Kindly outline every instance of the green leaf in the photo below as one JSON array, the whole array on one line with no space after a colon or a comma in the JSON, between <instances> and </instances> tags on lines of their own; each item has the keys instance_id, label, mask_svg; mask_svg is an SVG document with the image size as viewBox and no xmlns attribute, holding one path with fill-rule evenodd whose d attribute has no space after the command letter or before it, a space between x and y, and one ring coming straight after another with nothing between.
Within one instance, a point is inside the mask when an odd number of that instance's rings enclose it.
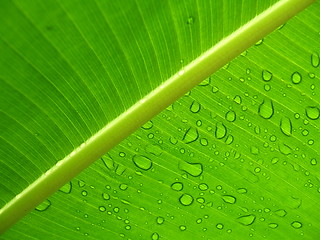
<instances>
[{"instance_id":1,"label":"green leaf","mask_svg":"<svg viewBox=\"0 0 320 240\"><path fill-rule=\"evenodd\" d=\"M319 98L317 94L319 75L320 34L318 13L320 6L317 2L268 37L258 40L309 3L309 1L243 1L188 2L160 1L121 2L89 1L79 3L75 1L48 2L2 1L0 30L1 68L1 129L0 192L1 196L0 225L5 228L91 163L162 109L255 42L254 46L191 91L157 116L37 207L4 235L5 239L59 238L156 239L247 238L251 235L255 239L313 239L320 235L319 216L319 138ZM274 6L263 13L270 5Z\"/></svg>"}]
</instances>

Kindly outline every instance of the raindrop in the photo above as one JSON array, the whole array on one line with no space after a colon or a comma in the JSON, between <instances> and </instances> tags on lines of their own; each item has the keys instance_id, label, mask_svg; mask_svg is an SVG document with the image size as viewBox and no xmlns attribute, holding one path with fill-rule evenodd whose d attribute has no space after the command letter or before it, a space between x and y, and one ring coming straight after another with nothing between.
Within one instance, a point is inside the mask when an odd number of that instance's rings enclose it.
<instances>
[{"instance_id":1,"label":"raindrop","mask_svg":"<svg viewBox=\"0 0 320 240\"><path fill-rule=\"evenodd\" d=\"M64 186L59 189L59 191L60 191L67 194L71 193L72 188L72 184L73 183L69 182L68 183L64 185Z\"/></svg>"},{"instance_id":2,"label":"raindrop","mask_svg":"<svg viewBox=\"0 0 320 240\"><path fill-rule=\"evenodd\" d=\"M35 210L42 212L48 209L51 205L51 201L50 200L46 200L44 201L35 208Z\"/></svg>"},{"instance_id":3,"label":"raindrop","mask_svg":"<svg viewBox=\"0 0 320 240\"><path fill-rule=\"evenodd\" d=\"M297 197L290 196L290 197L286 199L286 202L288 206L292 209L296 209L300 208L301 204L302 204L302 200L299 198L295 198Z\"/></svg>"},{"instance_id":4,"label":"raindrop","mask_svg":"<svg viewBox=\"0 0 320 240\"><path fill-rule=\"evenodd\" d=\"M212 92L215 93L216 93L220 90L219 89L217 86L213 86L212 88Z\"/></svg>"},{"instance_id":5,"label":"raindrop","mask_svg":"<svg viewBox=\"0 0 320 240\"><path fill-rule=\"evenodd\" d=\"M207 78L200 83L199 86L208 86L211 82L211 77L210 77L208 78Z\"/></svg>"},{"instance_id":6,"label":"raindrop","mask_svg":"<svg viewBox=\"0 0 320 240\"><path fill-rule=\"evenodd\" d=\"M160 156L161 155L163 151L161 147L159 146L161 145L153 144L147 144L145 148L146 152L152 154L156 156Z\"/></svg>"},{"instance_id":7,"label":"raindrop","mask_svg":"<svg viewBox=\"0 0 320 240\"><path fill-rule=\"evenodd\" d=\"M223 195L222 198L224 202L231 204L235 204L236 202L236 198L234 196L228 195Z\"/></svg>"},{"instance_id":8,"label":"raindrop","mask_svg":"<svg viewBox=\"0 0 320 240\"><path fill-rule=\"evenodd\" d=\"M277 228L278 226L278 224L276 223L270 223L268 226L273 229Z\"/></svg>"},{"instance_id":9,"label":"raindrop","mask_svg":"<svg viewBox=\"0 0 320 240\"><path fill-rule=\"evenodd\" d=\"M316 68L317 67L320 65L320 57L318 53L314 52L313 54L312 52L311 59L311 65Z\"/></svg>"},{"instance_id":10,"label":"raindrop","mask_svg":"<svg viewBox=\"0 0 320 240\"><path fill-rule=\"evenodd\" d=\"M247 193L247 189L245 188L238 188L237 191L238 193L243 194Z\"/></svg>"},{"instance_id":11,"label":"raindrop","mask_svg":"<svg viewBox=\"0 0 320 240\"><path fill-rule=\"evenodd\" d=\"M280 210L276 210L275 213L277 216L281 217L285 217L287 214L286 210L282 209L278 209Z\"/></svg>"},{"instance_id":12,"label":"raindrop","mask_svg":"<svg viewBox=\"0 0 320 240\"><path fill-rule=\"evenodd\" d=\"M235 138L231 135L228 135L225 141L226 144L229 145L232 143L233 143L234 139Z\"/></svg>"},{"instance_id":13,"label":"raindrop","mask_svg":"<svg viewBox=\"0 0 320 240\"><path fill-rule=\"evenodd\" d=\"M102 193L102 196L104 200L109 200L110 199L110 195L107 193Z\"/></svg>"},{"instance_id":14,"label":"raindrop","mask_svg":"<svg viewBox=\"0 0 320 240\"><path fill-rule=\"evenodd\" d=\"M110 170L114 169L115 165L114 161L113 160L110 156L104 156L101 158L105 166Z\"/></svg>"},{"instance_id":15,"label":"raindrop","mask_svg":"<svg viewBox=\"0 0 320 240\"><path fill-rule=\"evenodd\" d=\"M158 240L159 238L159 234L156 232L155 232L151 235L151 239L154 240Z\"/></svg>"},{"instance_id":16,"label":"raindrop","mask_svg":"<svg viewBox=\"0 0 320 240\"><path fill-rule=\"evenodd\" d=\"M85 190L84 190L81 192L82 196L87 196L88 194L89 193Z\"/></svg>"},{"instance_id":17,"label":"raindrop","mask_svg":"<svg viewBox=\"0 0 320 240\"><path fill-rule=\"evenodd\" d=\"M263 101L259 107L258 111L259 115L265 119L269 119L273 116L274 112L273 102L271 100L267 99L265 100L263 100Z\"/></svg>"},{"instance_id":18,"label":"raindrop","mask_svg":"<svg viewBox=\"0 0 320 240\"><path fill-rule=\"evenodd\" d=\"M149 121L142 126L143 129L148 130L152 128L153 127L153 123L151 120Z\"/></svg>"},{"instance_id":19,"label":"raindrop","mask_svg":"<svg viewBox=\"0 0 320 240\"><path fill-rule=\"evenodd\" d=\"M106 211L106 208L104 206L100 206L99 209L99 211L104 212Z\"/></svg>"},{"instance_id":20,"label":"raindrop","mask_svg":"<svg viewBox=\"0 0 320 240\"><path fill-rule=\"evenodd\" d=\"M181 231L185 231L187 229L185 225L180 225L179 228Z\"/></svg>"},{"instance_id":21,"label":"raindrop","mask_svg":"<svg viewBox=\"0 0 320 240\"><path fill-rule=\"evenodd\" d=\"M119 186L119 189L125 191L128 187L128 185L126 184L121 183Z\"/></svg>"},{"instance_id":22,"label":"raindrop","mask_svg":"<svg viewBox=\"0 0 320 240\"><path fill-rule=\"evenodd\" d=\"M189 174L194 177L197 177L201 175L203 171L203 167L201 163L189 163L185 161L181 161L178 166L180 170L181 170Z\"/></svg>"},{"instance_id":23,"label":"raindrop","mask_svg":"<svg viewBox=\"0 0 320 240\"><path fill-rule=\"evenodd\" d=\"M309 119L313 120L317 120L320 116L320 109L318 107L312 106L308 106L306 109L306 115Z\"/></svg>"},{"instance_id":24,"label":"raindrop","mask_svg":"<svg viewBox=\"0 0 320 240\"><path fill-rule=\"evenodd\" d=\"M292 133L292 123L290 119L291 118L285 117L283 117L280 121L280 128L283 134L288 135L286 136L290 136Z\"/></svg>"},{"instance_id":25,"label":"raindrop","mask_svg":"<svg viewBox=\"0 0 320 240\"><path fill-rule=\"evenodd\" d=\"M176 191L181 191L183 188L183 183L181 182L175 182L171 184L171 188Z\"/></svg>"},{"instance_id":26,"label":"raindrop","mask_svg":"<svg viewBox=\"0 0 320 240\"><path fill-rule=\"evenodd\" d=\"M82 188L83 187L86 185L84 181L82 180L78 180L78 186Z\"/></svg>"},{"instance_id":27,"label":"raindrop","mask_svg":"<svg viewBox=\"0 0 320 240\"><path fill-rule=\"evenodd\" d=\"M292 150L288 145L284 144L280 144L279 146L279 150L282 154L287 155L291 154Z\"/></svg>"},{"instance_id":28,"label":"raindrop","mask_svg":"<svg viewBox=\"0 0 320 240\"><path fill-rule=\"evenodd\" d=\"M261 39L257 42L256 41L255 46L258 46L262 44L264 40L263 38Z\"/></svg>"},{"instance_id":29,"label":"raindrop","mask_svg":"<svg viewBox=\"0 0 320 240\"><path fill-rule=\"evenodd\" d=\"M132 159L135 165L139 168L143 170L148 170L152 167L152 163L151 159L145 156L141 155L134 155Z\"/></svg>"},{"instance_id":30,"label":"raindrop","mask_svg":"<svg viewBox=\"0 0 320 240\"><path fill-rule=\"evenodd\" d=\"M185 133L182 140L186 143L190 143L196 141L198 139L199 135L198 130L196 128L190 127Z\"/></svg>"},{"instance_id":31,"label":"raindrop","mask_svg":"<svg viewBox=\"0 0 320 240\"><path fill-rule=\"evenodd\" d=\"M299 84L301 82L302 78L301 74L297 72L294 72L291 76L292 83L297 84Z\"/></svg>"},{"instance_id":32,"label":"raindrop","mask_svg":"<svg viewBox=\"0 0 320 240\"><path fill-rule=\"evenodd\" d=\"M187 20L187 24L190 25L194 24L194 19L191 15Z\"/></svg>"},{"instance_id":33,"label":"raindrop","mask_svg":"<svg viewBox=\"0 0 320 240\"><path fill-rule=\"evenodd\" d=\"M165 219L163 217L159 216L158 216L156 220L156 223L160 225L164 223Z\"/></svg>"},{"instance_id":34,"label":"raindrop","mask_svg":"<svg viewBox=\"0 0 320 240\"><path fill-rule=\"evenodd\" d=\"M271 72L267 70L263 70L262 73L262 77L263 81L266 81L267 82L271 80L273 76L273 74Z\"/></svg>"},{"instance_id":35,"label":"raindrop","mask_svg":"<svg viewBox=\"0 0 320 240\"><path fill-rule=\"evenodd\" d=\"M216 226L217 229L222 230L224 227L225 226L221 223L218 223Z\"/></svg>"},{"instance_id":36,"label":"raindrop","mask_svg":"<svg viewBox=\"0 0 320 240\"><path fill-rule=\"evenodd\" d=\"M208 185L205 183L200 183L198 186L198 187L201 191L205 191L208 190Z\"/></svg>"},{"instance_id":37,"label":"raindrop","mask_svg":"<svg viewBox=\"0 0 320 240\"><path fill-rule=\"evenodd\" d=\"M317 160L314 158L310 160L310 164L313 165L317 165Z\"/></svg>"},{"instance_id":38,"label":"raindrop","mask_svg":"<svg viewBox=\"0 0 320 240\"><path fill-rule=\"evenodd\" d=\"M259 148L255 146L251 146L250 151L253 155L258 155L259 153Z\"/></svg>"},{"instance_id":39,"label":"raindrop","mask_svg":"<svg viewBox=\"0 0 320 240\"><path fill-rule=\"evenodd\" d=\"M222 122L217 122L216 125L215 134L216 138L221 139L226 136L227 132L227 128L225 126Z\"/></svg>"},{"instance_id":40,"label":"raindrop","mask_svg":"<svg viewBox=\"0 0 320 240\"><path fill-rule=\"evenodd\" d=\"M256 216L252 214L248 215L242 216L238 218L237 217L237 221L243 225L248 226L254 223L254 222L256 218Z\"/></svg>"},{"instance_id":41,"label":"raindrop","mask_svg":"<svg viewBox=\"0 0 320 240\"><path fill-rule=\"evenodd\" d=\"M291 223L291 226L294 228L298 229L302 227L302 223L298 221L295 221Z\"/></svg>"},{"instance_id":42,"label":"raindrop","mask_svg":"<svg viewBox=\"0 0 320 240\"><path fill-rule=\"evenodd\" d=\"M193 113L198 113L200 111L201 107L200 103L199 103L195 101L193 101L190 107L190 111Z\"/></svg>"},{"instance_id":43,"label":"raindrop","mask_svg":"<svg viewBox=\"0 0 320 240\"><path fill-rule=\"evenodd\" d=\"M179 199L179 201L182 205L187 206L191 205L192 204L194 200L192 196L190 194L186 194L186 193L182 195L181 196Z\"/></svg>"},{"instance_id":44,"label":"raindrop","mask_svg":"<svg viewBox=\"0 0 320 240\"><path fill-rule=\"evenodd\" d=\"M234 122L236 119L236 113L235 112L231 110L232 111L228 111L225 116L225 119L230 122Z\"/></svg>"},{"instance_id":45,"label":"raindrop","mask_svg":"<svg viewBox=\"0 0 320 240\"><path fill-rule=\"evenodd\" d=\"M235 103L240 104L242 103L242 100L240 96L238 95L236 95L233 100Z\"/></svg>"}]
</instances>

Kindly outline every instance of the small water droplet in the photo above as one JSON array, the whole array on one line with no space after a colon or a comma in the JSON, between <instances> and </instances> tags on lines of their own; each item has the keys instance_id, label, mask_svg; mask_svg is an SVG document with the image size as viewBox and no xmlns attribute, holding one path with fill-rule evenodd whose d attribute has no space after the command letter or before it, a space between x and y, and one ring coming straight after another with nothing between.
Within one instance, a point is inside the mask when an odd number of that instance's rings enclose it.
<instances>
[{"instance_id":1,"label":"small water droplet","mask_svg":"<svg viewBox=\"0 0 320 240\"><path fill-rule=\"evenodd\" d=\"M294 228L298 229L302 227L302 223L298 221L295 221L291 223L291 226Z\"/></svg>"},{"instance_id":2,"label":"small water droplet","mask_svg":"<svg viewBox=\"0 0 320 240\"><path fill-rule=\"evenodd\" d=\"M301 82L302 78L301 74L297 72L294 72L291 76L292 83L297 84L299 84Z\"/></svg>"},{"instance_id":3,"label":"small water droplet","mask_svg":"<svg viewBox=\"0 0 320 240\"><path fill-rule=\"evenodd\" d=\"M227 129L225 125L221 122L217 122L216 124L215 135L216 138L221 139L226 136L227 132Z\"/></svg>"},{"instance_id":4,"label":"small water droplet","mask_svg":"<svg viewBox=\"0 0 320 240\"><path fill-rule=\"evenodd\" d=\"M219 89L217 86L213 86L212 88L212 92L215 93L216 93L220 90Z\"/></svg>"},{"instance_id":5,"label":"small water droplet","mask_svg":"<svg viewBox=\"0 0 320 240\"><path fill-rule=\"evenodd\" d=\"M99 211L104 212L106 211L106 208L104 206L100 206L99 209Z\"/></svg>"},{"instance_id":6,"label":"small water droplet","mask_svg":"<svg viewBox=\"0 0 320 240\"><path fill-rule=\"evenodd\" d=\"M71 193L72 188L72 184L73 183L69 182L68 183L64 185L64 186L59 189L59 191L60 191L67 194Z\"/></svg>"},{"instance_id":7,"label":"small water droplet","mask_svg":"<svg viewBox=\"0 0 320 240\"><path fill-rule=\"evenodd\" d=\"M182 195L181 195L179 199L179 201L182 205L187 206L191 205L193 203L194 199L190 194L186 194L186 193Z\"/></svg>"},{"instance_id":8,"label":"small water droplet","mask_svg":"<svg viewBox=\"0 0 320 240\"><path fill-rule=\"evenodd\" d=\"M271 90L271 86L269 84L265 84L264 87L265 92L266 91L270 91Z\"/></svg>"},{"instance_id":9,"label":"small water droplet","mask_svg":"<svg viewBox=\"0 0 320 240\"><path fill-rule=\"evenodd\" d=\"M198 187L201 191L205 191L208 190L208 185L205 183L200 183L198 186Z\"/></svg>"},{"instance_id":10,"label":"small water droplet","mask_svg":"<svg viewBox=\"0 0 320 240\"><path fill-rule=\"evenodd\" d=\"M201 175L203 171L203 167L201 163L190 163L185 161L181 161L178 166L180 170L181 170L189 174L194 177L197 177Z\"/></svg>"},{"instance_id":11,"label":"small water droplet","mask_svg":"<svg viewBox=\"0 0 320 240\"><path fill-rule=\"evenodd\" d=\"M275 214L280 217L285 217L287 214L286 210L282 209L279 209L275 211Z\"/></svg>"},{"instance_id":12,"label":"small water droplet","mask_svg":"<svg viewBox=\"0 0 320 240\"><path fill-rule=\"evenodd\" d=\"M273 102L271 100L267 99L265 99L260 105L258 111L259 115L263 118L265 119L269 119L273 116L274 112Z\"/></svg>"},{"instance_id":13,"label":"small water droplet","mask_svg":"<svg viewBox=\"0 0 320 240\"><path fill-rule=\"evenodd\" d=\"M258 155L259 153L259 148L255 146L251 146L250 151L253 155Z\"/></svg>"},{"instance_id":14,"label":"small water droplet","mask_svg":"<svg viewBox=\"0 0 320 240\"><path fill-rule=\"evenodd\" d=\"M235 204L236 202L236 198L234 196L230 195L223 195L222 198L224 202L231 204Z\"/></svg>"},{"instance_id":15,"label":"small water droplet","mask_svg":"<svg viewBox=\"0 0 320 240\"><path fill-rule=\"evenodd\" d=\"M224 226L222 223L218 223L217 225L216 223L216 228L220 230L221 230L225 227Z\"/></svg>"},{"instance_id":16,"label":"small water droplet","mask_svg":"<svg viewBox=\"0 0 320 240\"><path fill-rule=\"evenodd\" d=\"M240 96L238 95L236 95L233 100L235 103L240 104L242 103L242 100Z\"/></svg>"},{"instance_id":17,"label":"small water droplet","mask_svg":"<svg viewBox=\"0 0 320 240\"><path fill-rule=\"evenodd\" d=\"M184 225L180 225L179 228L181 231L184 231L188 228Z\"/></svg>"},{"instance_id":18,"label":"small water droplet","mask_svg":"<svg viewBox=\"0 0 320 240\"><path fill-rule=\"evenodd\" d=\"M317 160L314 158L310 160L310 164L313 165L317 165Z\"/></svg>"},{"instance_id":19,"label":"small water droplet","mask_svg":"<svg viewBox=\"0 0 320 240\"><path fill-rule=\"evenodd\" d=\"M132 159L135 165L139 168L146 171L147 170L149 170L152 166L152 160L149 158L145 156L141 155L134 155Z\"/></svg>"},{"instance_id":20,"label":"small water droplet","mask_svg":"<svg viewBox=\"0 0 320 240\"><path fill-rule=\"evenodd\" d=\"M109 200L110 199L110 195L107 193L102 193L102 196L104 200Z\"/></svg>"},{"instance_id":21,"label":"small water droplet","mask_svg":"<svg viewBox=\"0 0 320 240\"><path fill-rule=\"evenodd\" d=\"M257 42L256 41L255 46L258 46L262 44L264 40L263 38L261 39Z\"/></svg>"},{"instance_id":22,"label":"small water droplet","mask_svg":"<svg viewBox=\"0 0 320 240\"><path fill-rule=\"evenodd\" d=\"M183 183L181 182L174 182L173 184L172 182L171 188L176 191L181 191L183 188Z\"/></svg>"},{"instance_id":23,"label":"small water droplet","mask_svg":"<svg viewBox=\"0 0 320 240\"><path fill-rule=\"evenodd\" d=\"M187 24L190 25L194 24L194 19L191 15L187 20Z\"/></svg>"},{"instance_id":24,"label":"small water droplet","mask_svg":"<svg viewBox=\"0 0 320 240\"><path fill-rule=\"evenodd\" d=\"M83 187L86 185L84 181L82 180L78 180L78 186L82 188Z\"/></svg>"},{"instance_id":25,"label":"small water droplet","mask_svg":"<svg viewBox=\"0 0 320 240\"><path fill-rule=\"evenodd\" d=\"M152 128L153 127L153 123L151 120L149 121L142 126L143 129L148 130Z\"/></svg>"},{"instance_id":26,"label":"small water droplet","mask_svg":"<svg viewBox=\"0 0 320 240\"><path fill-rule=\"evenodd\" d=\"M243 225L248 226L254 223L254 222L256 218L256 216L252 214L248 215L245 215L238 218L237 217L237 221Z\"/></svg>"},{"instance_id":27,"label":"small water droplet","mask_svg":"<svg viewBox=\"0 0 320 240\"><path fill-rule=\"evenodd\" d=\"M267 70L263 70L262 73L262 77L263 81L266 81L267 82L271 80L273 76L273 74L271 72Z\"/></svg>"},{"instance_id":28,"label":"small water droplet","mask_svg":"<svg viewBox=\"0 0 320 240\"><path fill-rule=\"evenodd\" d=\"M156 223L160 225L164 223L165 219L163 217L159 216L158 216L156 220Z\"/></svg>"},{"instance_id":29,"label":"small water droplet","mask_svg":"<svg viewBox=\"0 0 320 240\"><path fill-rule=\"evenodd\" d=\"M156 232L155 232L151 235L151 239L154 240L158 240L159 238L159 234Z\"/></svg>"},{"instance_id":30,"label":"small water droplet","mask_svg":"<svg viewBox=\"0 0 320 240\"><path fill-rule=\"evenodd\" d=\"M125 191L128 187L128 185L126 184L121 183L119 186L119 189Z\"/></svg>"},{"instance_id":31,"label":"small water droplet","mask_svg":"<svg viewBox=\"0 0 320 240\"><path fill-rule=\"evenodd\" d=\"M306 111L306 115L309 119L313 120L317 120L320 116L320 109L318 107L314 106L308 106L305 111Z\"/></svg>"},{"instance_id":32,"label":"small water droplet","mask_svg":"<svg viewBox=\"0 0 320 240\"><path fill-rule=\"evenodd\" d=\"M245 188L238 188L237 191L238 193L243 194L247 193L247 189Z\"/></svg>"},{"instance_id":33,"label":"small water droplet","mask_svg":"<svg viewBox=\"0 0 320 240\"><path fill-rule=\"evenodd\" d=\"M288 145L284 144L279 144L279 150L282 154L287 155L291 154L292 150Z\"/></svg>"},{"instance_id":34,"label":"small water droplet","mask_svg":"<svg viewBox=\"0 0 320 240\"><path fill-rule=\"evenodd\" d=\"M225 119L230 122L234 122L236 119L236 113L233 111L231 110L227 112L225 116Z\"/></svg>"},{"instance_id":35,"label":"small water droplet","mask_svg":"<svg viewBox=\"0 0 320 240\"><path fill-rule=\"evenodd\" d=\"M280 128L283 134L287 135L285 136L290 136L292 133L292 123L290 119L291 118L285 117L283 117L280 121Z\"/></svg>"},{"instance_id":36,"label":"small water droplet","mask_svg":"<svg viewBox=\"0 0 320 240\"><path fill-rule=\"evenodd\" d=\"M277 228L278 226L278 224L276 223L272 223L268 224L269 227L273 229Z\"/></svg>"},{"instance_id":37,"label":"small water droplet","mask_svg":"<svg viewBox=\"0 0 320 240\"><path fill-rule=\"evenodd\" d=\"M51 201L50 200L46 200L44 201L38 205L35 209L36 210L42 212L48 209L51 205Z\"/></svg>"},{"instance_id":38,"label":"small water droplet","mask_svg":"<svg viewBox=\"0 0 320 240\"><path fill-rule=\"evenodd\" d=\"M152 154L156 156L160 156L162 154L163 150L160 145L156 144L147 144L145 148L146 152Z\"/></svg>"},{"instance_id":39,"label":"small water droplet","mask_svg":"<svg viewBox=\"0 0 320 240\"><path fill-rule=\"evenodd\" d=\"M211 82L211 77L209 77L207 78L200 83L199 86L208 86Z\"/></svg>"},{"instance_id":40,"label":"small water droplet","mask_svg":"<svg viewBox=\"0 0 320 240\"><path fill-rule=\"evenodd\" d=\"M196 128L190 127L185 133L182 140L186 143L190 143L196 141L198 139L199 135L198 130Z\"/></svg>"},{"instance_id":41,"label":"small water droplet","mask_svg":"<svg viewBox=\"0 0 320 240\"><path fill-rule=\"evenodd\" d=\"M82 196L87 196L88 194L89 193L85 190L84 189L81 193Z\"/></svg>"},{"instance_id":42,"label":"small water droplet","mask_svg":"<svg viewBox=\"0 0 320 240\"><path fill-rule=\"evenodd\" d=\"M311 65L316 68L317 67L320 65L320 57L318 53L314 52L313 52L311 56Z\"/></svg>"},{"instance_id":43,"label":"small water droplet","mask_svg":"<svg viewBox=\"0 0 320 240\"><path fill-rule=\"evenodd\" d=\"M198 113L199 112L201 108L201 104L195 101L193 101L190 107L190 111L193 113Z\"/></svg>"}]
</instances>

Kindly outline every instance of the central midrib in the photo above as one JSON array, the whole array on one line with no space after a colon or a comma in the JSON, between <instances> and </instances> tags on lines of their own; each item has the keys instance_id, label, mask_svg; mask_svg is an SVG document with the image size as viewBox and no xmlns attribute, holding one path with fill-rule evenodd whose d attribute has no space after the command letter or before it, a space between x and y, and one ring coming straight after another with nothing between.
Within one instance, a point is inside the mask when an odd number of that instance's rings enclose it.
<instances>
[{"instance_id":1,"label":"central midrib","mask_svg":"<svg viewBox=\"0 0 320 240\"><path fill-rule=\"evenodd\" d=\"M270 8L265 11L211 48L166 81L102 129L62 160L60 161L13 199L0 210L0 234L5 231L34 208L87 167L149 120L194 87L248 48L316 0L281 0Z\"/></svg>"}]
</instances>

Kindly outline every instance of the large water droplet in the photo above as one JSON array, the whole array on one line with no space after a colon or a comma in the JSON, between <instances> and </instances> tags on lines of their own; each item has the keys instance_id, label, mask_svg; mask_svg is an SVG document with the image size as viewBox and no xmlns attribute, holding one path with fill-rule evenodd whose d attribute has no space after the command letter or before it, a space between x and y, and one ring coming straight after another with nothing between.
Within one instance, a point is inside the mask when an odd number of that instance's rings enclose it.
<instances>
[{"instance_id":1,"label":"large water droplet","mask_svg":"<svg viewBox=\"0 0 320 240\"><path fill-rule=\"evenodd\" d=\"M190 111L193 113L198 113L200 111L201 107L200 103L199 103L195 101L193 101L190 107Z\"/></svg>"},{"instance_id":2,"label":"large water droplet","mask_svg":"<svg viewBox=\"0 0 320 240\"><path fill-rule=\"evenodd\" d=\"M174 182L171 186L172 189L176 191L181 191L183 188L183 183L181 182Z\"/></svg>"},{"instance_id":3,"label":"large water droplet","mask_svg":"<svg viewBox=\"0 0 320 240\"><path fill-rule=\"evenodd\" d=\"M243 225L248 226L254 223L254 222L256 218L256 216L252 214L248 215L242 216L238 218L237 217L237 221Z\"/></svg>"},{"instance_id":4,"label":"large water droplet","mask_svg":"<svg viewBox=\"0 0 320 240\"><path fill-rule=\"evenodd\" d=\"M69 182L68 183L64 185L64 186L59 189L59 191L60 191L67 194L71 193L72 188L72 184L73 183Z\"/></svg>"},{"instance_id":5,"label":"large water droplet","mask_svg":"<svg viewBox=\"0 0 320 240\"><path fill-rule=\"evenodd\" d=\"M196 128L190 127L185 133L182 140L186 143L190 143L196 141L198 139L199 135L198 130Z\"/></svg>"},{"instance_id":6,"label":"large water droplet","mask_svg":"<svg viewBox=\"0 0 320 240\"><path fill-rule=\"evenodd\" d=\"M227 133L227 129L223 123L219 122L217 122L216 125L215 134L216 138L221 139L226 136Z\"/></svg>"},{"instance_id":7,"label":"large water droplet","mask_svg":"<svg viewBox=\"0 0 320 240\"><path fill-rule=\"evenodd\" d=\"M285 117L283 117L280 121L280 128L283 134L288 135L286 136L290 136L292 133L292 123L290 119L291 118Z\"/></svg>"},{"instance_id":8,"label":"large water droplet","mask_svg":"<svg viewBox=\"0 0 320 240\"><path fill-rule=\"evenodd\" d=\"M44 201L35 208L35 210L43 212L42 211L48 210L47 209L51 206L51 202L50 200L46 200Z\"/></svg>"},{"instance_id":9,"label":"large water droplet","mask_svg":"<svg viewBox=\"0 0 320 240\"><path fill-rule=\"evenodd\" d=\"M306 109L306 115L309 119L314 120L318 119L320 116L320 109L318 107L312 106L308 106Z\"/></svg>"},{"instance_id":10,"label":"large water droplet","mask_svg":"<svg viewBox=\"0 0 320 240\"><path fill-rule=\"evenodd\" d=\"M187 173L194 177L197 177L201 175L203 171L203 167L201 163L190 163L183 161L182 160L179 164L179 169L186 172Z\"/></svg>"},{"instance_id":11,"label":"large water droplet","mask_svg":"<svg viewBox=\"0 0 320 240\"><path fill-rule=\"evenodd\" d=\"M135 165L139 168L143 170L149 170L152 166L152 160L149 158L145 156L141 155L134 155L132 159Z\"/></svg>"},{"instance_id":12,"label":"large water droplet","mask_svg":"<svg viewBox=\"0 0 320 240\"><path fill-rule=\"evenodd\" d=\"M223 195L222 197L223 201L227 203L232 204L236 203L236 198L234 196L228 195Z\"/></svg>"},{"instance_id":13,"label":"large water droplet","mask_svg":"<svg viewBox=\"0 0 320 240\"><path fill-rule=\"evenodd\" d=\"M320 57L318 53L314 52L313 54L312 52L311 59L311 65L316 68L317 67L320 65Z\"/></svg>"},{"instance_id":14,"label":"large water droplet","mask_svg":"<svg viewBox=\"0 0 320 240\"><path fill-rule=\"evenodd\" d=\"M236 119L236 113L235 112L231 110L232 111L228 111L225 116L226 120L230 122L234 122Z\"/></svg>"},{"instance_id":15,"label":"large water droplet","mask_svg":"<svg viewBox=\"0 0 320 240\"><path fill-rule=\"evenodd\" d=\"M192 196L190 194L186 194L186 193L182 195L181 196L179 199L179 201L182 205L187 206L191 205L192 204L194 200Z\"/></svg>"},{"instance_id":16,"label":"large water droplet","mask_svg":"<svg viewBox=\"0 0 320 240\"><path fill-rule=\"evenodd\" d=\"M273 75L270 71L266 70L263 70L262 73L262 78L263 80L268 82L269 81L272 79Z\"/></svg>"},{"instance_id":17,"label":"large water droplet","mask_svg":"<svg viewBox=\"0 0 320 240\"><path fill-rule=\"evenodd\" d=\"M302 78L301 74L297 72L294 72L291 76L292 83L297 84L299 84L301 82Z\"/></svg>"},{"instance_id":18,"label":"large water droplet","mask_svg":"<svg viewBox=\"0 0 320 240\"><path fill-rule=\"evenodd\" d=\"M274 112L273 102L271 100L267 99L263 100L263 101L259 107L258 111L259 115L265 119L269 119L273 116Z\"/></svg>"}]
</instances>

